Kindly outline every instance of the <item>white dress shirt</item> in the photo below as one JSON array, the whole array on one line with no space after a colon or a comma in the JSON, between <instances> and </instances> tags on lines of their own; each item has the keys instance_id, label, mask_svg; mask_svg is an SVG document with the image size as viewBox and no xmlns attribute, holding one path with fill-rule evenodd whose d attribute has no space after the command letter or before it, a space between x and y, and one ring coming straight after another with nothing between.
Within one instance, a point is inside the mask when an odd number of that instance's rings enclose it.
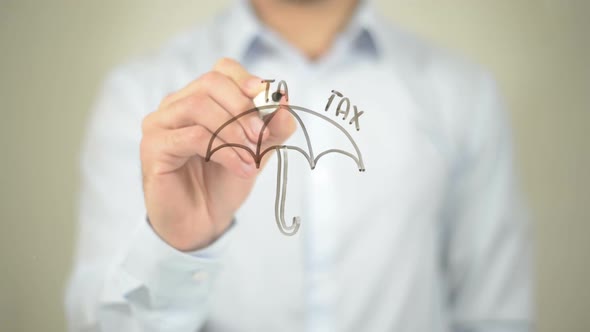
<instances>
[{"instance_id":1,"label":"white dress shirt","mask_svg":"<svg viewBox=\"0 0 590 332\"><path fill-rule=\"evenodd\" d=\"M341 33L328 54L313 63L257 20L246 0L238 3L212 22L176 38L160 50L115 69L107 78L91 117L81 159L82 182L77 256L65 299L71 331L394 331L398 332L465 331L529 331L531 327L531 275L529 231L513 169L510 132L493 80L482 69L432 46L388 24L363 2L345 31ZM367 172L360 172L352 159L336 154L323 156L313 171L303 156L290 151L286 217L301 215L300 233L289 238L281 234L275 223L276 155L272 157L228 232L207 249L189 253L179 252L162 241L146 222L140 171L139 147L142 118L156 109L161 99L211 69L217 58L234 57L259 77L287 81L290 104L306 107L336 120L352 135L362 154ZM305 120L315 147L351 149L340 133L311 118ZM335 108L323 111L332 90L338 90L364 113L359 118L359 129L335 115ZM305 144L300 129L287 144Z\"/></svg>"}]
</instances>

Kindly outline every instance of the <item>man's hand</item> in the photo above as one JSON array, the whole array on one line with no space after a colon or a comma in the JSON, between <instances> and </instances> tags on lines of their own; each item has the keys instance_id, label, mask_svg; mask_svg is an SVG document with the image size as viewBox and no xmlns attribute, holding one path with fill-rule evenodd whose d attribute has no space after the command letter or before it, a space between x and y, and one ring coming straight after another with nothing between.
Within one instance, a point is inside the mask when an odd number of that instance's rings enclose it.
<instances>
[{"instance_id":1,"label":"man's hand","mask_svg":"<svg viewBox=\"0 0 590 332\"><path fill-rule=\"evenodd\" d=\"M205 162L208 144L214 132L223 124L234 117L254 107L252 100L265 87L260 78L251 75L238 63L229 59L221 59L213 69L182 89L166 97L156 111L145 117L142 127L141 154L144 194L148 217L155 232L167 243L179 250L186 251L201 249L214 241L228 228L235 212L241 205L251 190L258 172L253 157L244 149L225 147L214 153L210 162ZM217 139L227 143L236 143L249 146L254 152L263 123L258 116L258 112L252 112L222 130ZM263 135L264 146L279 144L294 132L296 125L290 113L281 109L276 114Z\"/></svg>"}]
</instances>

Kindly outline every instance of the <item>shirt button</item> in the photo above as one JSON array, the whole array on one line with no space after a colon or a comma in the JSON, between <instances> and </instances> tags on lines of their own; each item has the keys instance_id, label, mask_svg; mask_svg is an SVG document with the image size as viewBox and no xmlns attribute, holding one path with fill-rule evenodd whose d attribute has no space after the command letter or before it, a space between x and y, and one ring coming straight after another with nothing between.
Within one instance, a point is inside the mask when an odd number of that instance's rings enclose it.
<instances>
[{"instance_id":1,"label":"shirt button","mask_svg":"<svg viewBox=\"0 0 590 332\"><path fill-rule=\"evenodd\" d=\"M203 271L196 271L198 272L194 272L192 275L193 280L197 282L203 282L207 280L208 276L207 272Z\"/></svg>"}]
</instances>

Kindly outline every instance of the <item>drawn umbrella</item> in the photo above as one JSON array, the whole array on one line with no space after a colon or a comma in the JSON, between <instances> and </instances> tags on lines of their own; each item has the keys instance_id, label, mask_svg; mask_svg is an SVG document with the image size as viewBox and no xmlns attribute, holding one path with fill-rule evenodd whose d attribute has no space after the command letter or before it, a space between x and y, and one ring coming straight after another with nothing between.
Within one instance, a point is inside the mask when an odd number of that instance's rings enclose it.
<instances>
[{"instance_id":1,"label":"drawn umbrella","mask_svg":"<svg viewBox=\"0 0 590 332\"><path fill-rule=\"evenodd\" d=\"M357 164L359 171L363 172L365 169L361 153L357 145L350 134L338 123L324 115L302 107L293 105L281 105L280 106L274 105L267 105L251 109L236 116L222 125L213 133L208 146L206 157L206 161L209 161L212 155L217 151L226 147L231 147L243 149L249 152L253 158L258 169L265 154L271 151L276 151L278 161L277 174L277 182L275 204L275 216L278 228L285 235L290 236L296 234L300 226L301 221L299 216L294 217L290 226L286 222L284 216L286 196L288 165L288 150L292 150L300 152L307 160L312 170L315 168L320 158L330 153L339 153L348 156ZM268 147L261 151L262 141L262 135L265 129L272 120L276 112L270 113L262 119L264 123L260 132L255 152L245 145L234 143L225 143L213 148L214 142L222 130L242 117L254 112L261 112L278 109L277 107L281 108L291 113L299 125L305 137L305 146L301 147L292 145L275 145ZM310 114L330 123L341 131L350 142L354 150L352 153L341 149L328 149L318 153L313 148L309 133L307 128L298 114L300 112Z\"/></svg>"}]
</instances>

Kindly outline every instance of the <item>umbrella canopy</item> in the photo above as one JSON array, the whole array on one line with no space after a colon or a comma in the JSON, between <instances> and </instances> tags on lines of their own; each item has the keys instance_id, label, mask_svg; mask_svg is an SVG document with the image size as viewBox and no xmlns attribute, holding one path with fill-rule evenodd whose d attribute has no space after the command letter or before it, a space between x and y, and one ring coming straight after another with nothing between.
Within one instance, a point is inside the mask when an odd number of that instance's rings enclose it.
<instances>
[{"instance_id":1,"label":"umbrella canopy","mask_svg":"<svg viewBox=\"0 0 590 332\"><path fill-rule=\"evenodd\" d=\"M354 161L361 172L365 171L362 155L356 143L350 134L338 123L332 119L320 113L295 105L279 105L278 107L290 113L294 117L303 133L305 140L303 146L291 145L286 144L280 145L262 146L262 139L264 130L273 119L276 112L271 113L263 118L263 125L259 133L255 151L242 144L231 142L224 142L214 147L214 143L223 130L243 117L251 113L266 110L277 110L277 105L266 105L246 111L234 117L222 125L213 133L208 145L206 156L207 162L215 152L227 147L243 149L249 153L259 169L262 160L269 151L276 151L278 160L277 179L277 193L275 203L275 212L277 224L281 232L286 235L295 235L300 225L300 217L294 217L291 225L287 225L284 219L284 209L286 197L287 174L288 168L288 150L298 151L306 158L311 169L315 168L321 158L331 153L338 153L348 157ZM301 117L303 113L311 115L310 119L319 119L316 121L325 121L342 132L343 140L349 141L352 147L351 151L337 148L315 149L308 129Z\"/></svg>"}]
</instances>

